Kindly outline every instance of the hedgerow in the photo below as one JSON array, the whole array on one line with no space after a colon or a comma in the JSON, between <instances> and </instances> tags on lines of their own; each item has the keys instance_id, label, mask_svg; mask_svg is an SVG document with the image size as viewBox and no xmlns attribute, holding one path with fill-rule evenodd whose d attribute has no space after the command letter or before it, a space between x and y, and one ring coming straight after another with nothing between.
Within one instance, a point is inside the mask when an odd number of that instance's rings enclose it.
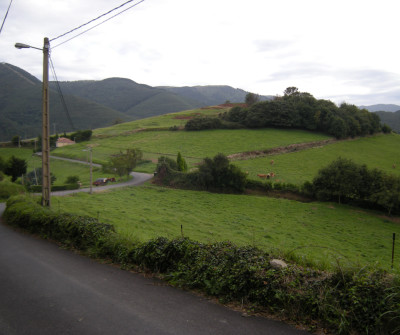
<instances>
[{"instance_id":1,"label":"hedgerow","mask_svg":"<svg viewBox=\"0 0 400 335\"><path fill-rule=\"evenodd\" d=\"M346 334L388 334L400 329L400 286L397 278L382 271L368 269L346 270L339 268L331 273L289 264L286 268L276 269L271 264L272 255L253 247L239 247L229 242L220 242L209 244L204 244L185 238L169 240L163 236L146 242L134 242L121 238L110 225L99 222L93 218L54 212L50 209L41 207L34 198L19 196L8 199L4 218L8 224L20 227L44 237L57 240L64 244L85 251L95 257L106 258L123 265L157 273L172 284L182 287L200 290L225 302L236 301L251 309L271 312L295 321L312 326L324 327L333 333Z\"/></svg>"}]
</instances>

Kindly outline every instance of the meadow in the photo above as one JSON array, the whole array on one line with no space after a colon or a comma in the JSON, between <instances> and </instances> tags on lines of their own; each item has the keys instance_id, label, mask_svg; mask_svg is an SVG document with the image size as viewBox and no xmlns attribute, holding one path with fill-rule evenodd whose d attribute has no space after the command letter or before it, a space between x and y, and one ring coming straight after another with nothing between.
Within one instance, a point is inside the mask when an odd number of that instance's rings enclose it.
<instances>
[{"instance_id":1,"label":"meadow","mask_svg":"<svg viewBox=\"0 0 400 335\"><path fill-rule=\"evenodd\" d=\"M396 134L378 135L371 137L358 138L353 140L338 141L338 142L319 147L278 155L270 155L265 157L255 158L247 160L236 161L232 162L244 171L248 171L248 177L251 179L258 179L257 174L273 172L277 175L273 180L300 185L307 181L312 181L320 168L327 165L334 160L339 157L351 159L358 164L365 164L371 169L376 168L390 174L400 176L400 158L399 154L400 142L400 135ZM271 160L275 161L273 165L270 164Z\"/></svg>"},{"instance_id":2,"label":"meadow","mask_svg":"<svg viewBox=\"0 0 400 335\"><path fill-rule=\"evenodd\" d=\"M54 183L54 185L64 185L67 177L75 175L79 177L83 187L88 187L90 184L90 169L88 165L70 162L50 158L50 165L51 173L57 178ZM27 172L33 171L35 169L41 168L42 162L41 157L33 154L32 149L20 148L0 148L0 155L4 160L8 160L13 155L19 158L27 160ZM93 180L104 177L104 173L99 168L93 167Z\"/></svg>"},{"instance_id":3,"label":"meadow","mask_svg":"<svg viewBox=\"0 0 400 335\"><path fill-rule=\"evenodd\" d=\"M96 217L102 222L113 224L121 235L134 241L145 241L160 236L175 238L183 235L197 241L210 242L230 240L238 245L252 245L278 256L293 259L305 265L313 265L326 269L331 269L339 264L344 267L367 266L375 266L390 270L391 260L392 233L400 234L400 225L377 213L337 204L316 202L304 203L288 200L258 196L219 194L205 192L177 190L160 187L150 184L139 187L128 187L92 195L80 193L64 197L53 197L53 206L55 210ZM399 266L395 265L395 271L399 272Z\"/></svg>"},{"instance_id":4,"label":"meadow","mask_svg":"<svg viewBox=\"0 0 400 335\"><path fill-rule=\"evenodd\" d=\"M81 194L65 197L54 197L53 209L98 217L101 221L115 225L118 232L129 239L143 241L159 236L176 237L183 235L204 242L230 240L239 245L253 245L282 257L298 260L303 264L313 263L323 268L331 268L338 263L348 266L376 265L386 269L390 269L392 233L400 233L399 223L373 212L336 204L315 202L306 203L260 196L218 194L162 188L151 184L142 187L108 191L93 195ZM145 162L134 170L153 173L158 156L169 155L174 159L179 151L192 169L205 157L211 157L220 152L226 155L285 146L290 144L312 142L330 139L327 135L300 130L280 129L253 129L190 131L172 131L168 128L174 126L182 127L188 118L194 115L215 115L222 111L218 109L205 109L165 115L131 122L95 130L91 141L57 149L50 154L88 161L86 146L92 146L94 162L105 164L111 155L127 148L140 148L144 153ZM283 154L269 155L265 157L232 161L248 174L249 179L258 179L257 174L272 172L276 174L275 180L300 185L307 180L311 181L321 167L325 166L338 157L350 158L371 168L377 168L396 175L400 173L400 161L398 155L400 135L391 134L340 141L320 147ZM57 178L56 184L62 184L68 175L78 175L87 187L90 167L51 159L51 169ZM32 156L32 151L25 149L0 149L0 156L7 158L12 154L28 160L28 171L40 166L40 158ZM100 170L95 170L93 178L104 177Z\"/></svg>"}]
</instances>

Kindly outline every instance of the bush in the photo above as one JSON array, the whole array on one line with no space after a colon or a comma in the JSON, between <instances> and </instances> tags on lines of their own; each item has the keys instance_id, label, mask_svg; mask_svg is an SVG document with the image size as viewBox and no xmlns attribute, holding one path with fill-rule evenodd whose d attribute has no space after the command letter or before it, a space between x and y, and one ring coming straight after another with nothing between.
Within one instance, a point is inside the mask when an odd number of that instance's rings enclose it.
<instances>
[{"instance_id":1,"label":"bush","mask_svg":"<svg viewBox=\"0 0 400 335\"><path fill-rule=\"evenodd\" d=\"M87 251L96 257L106 257L116 262L130 266L134 265L163 274L164 278L174 285L198 289L223 301L239 301L254 308L276 313L287 318L304 323L322 326L334 333L347 334L361 333L388 334L400 327L399 311L400 301L400 287L397 278L380 271L339 269L330 273L299 267L293 264L283 269L276 269L271 266L269 254L252 247L239 247L229 242L219 242L211 244L203 244L184 238L172 240L162 237L136 244L123 239L116 234L112 226L99 222L93 218L54 212L46 207L42 207L32 198L19 196L8 199L4 217L7 223L20 227L49 238L55 239L67 245Z\"/></svg>"},{"instance_id":2,"label":"bush","mask_svg":"<svg viewBox=\"0 0 400 335\"><path fill-rule=\"evenodd\" d=\"M0 182L0 200L5 200L12 196L25 193L25 188L21 185L10 182L6 180L4 180Z\"/></svg>"},{"instance_id":3,"label":"bush","mask_svg":"<svg viewBox=\"0 0 400 335\"><path fill-rule=\"evenodd\" d=\"M190 131L197 130L214 129L218 129L222 128L222 123L220 119L215 117L195 117L187 122L185 126L185 130L192 130Z\"/></svg>"},{"instance_id":4,"label":"bush","mask_svg":"<svg viewBox=\"0 0 400 335\"><path fill-rule=\"evenodd\" d=\"M26 197L11 197L7 202L7 206L4 215L6 222L11 225L20 227L27 230L32 233L36 233L48 238L54 239L63 243L83 250L87 250L91 247L95 247L100 239L111 234L114 230L113 226L99 222L94 218L86 216L81 216L64 213L56 213L47 207L42 207L34 199Z\"/></svg>"},{"instance_id":5,"label":"bush","mask_svg":"<svg viewBox=\"0 0 400 335\"><path fill-rule=\"evenodd\" d=\"M76 184L78 183L80 179L79 176L75 175L73 176L68 176L65 182L65 184Z\"/></svg>"},{"instance_id":6,"label":"bush","mask_svg":"<svg viewBox=\"0 0 400 335\"><path fill-rule=\"evenodd\" d=\"M348 159L344 159L340 157L327 166L319 170L318 174L313 180L312 184L303 185L303 189L314 195L317 199L322 201L331 200L341 202L349 203L360 206L365 206L369 208L383 209L387 210L388 214L397 213L400 211L400 179L399 177L386 174L382 171L376 169L370 170L364 165L359 165Z\"/></svg>"}]
</instances>

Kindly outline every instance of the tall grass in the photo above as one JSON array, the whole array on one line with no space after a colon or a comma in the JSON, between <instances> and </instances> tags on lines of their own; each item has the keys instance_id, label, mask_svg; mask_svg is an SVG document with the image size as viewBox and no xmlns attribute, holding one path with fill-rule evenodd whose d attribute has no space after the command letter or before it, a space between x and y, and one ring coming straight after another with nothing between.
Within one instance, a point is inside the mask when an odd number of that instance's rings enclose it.
<instances>
[{"instance_id":1,"label":"tall grass","mask_svg":"<svg viewBox=\"0 0 400 335\"><path fill-rule=\"evenodd\" d=\"M59 198L52 201L59 209L78 214L87 214L98 218L103 222L114 224L118 232L128 238L143 241L160 236L171 238L183 235L192 239L204 242L212 242L229 240L239 245L251 245L295 259L299 260L304 264L313 263L322 268L331 268L336 266L339 261L343 266L370 265L390 269L392 233L400 233L400 225L374 213L336 204L314 202L310 204L287 200L255 196L218 194L202 192L167 189L154 186L136 188L128 188L91 196L82 194Z\"/></svg>"}]
</instances>

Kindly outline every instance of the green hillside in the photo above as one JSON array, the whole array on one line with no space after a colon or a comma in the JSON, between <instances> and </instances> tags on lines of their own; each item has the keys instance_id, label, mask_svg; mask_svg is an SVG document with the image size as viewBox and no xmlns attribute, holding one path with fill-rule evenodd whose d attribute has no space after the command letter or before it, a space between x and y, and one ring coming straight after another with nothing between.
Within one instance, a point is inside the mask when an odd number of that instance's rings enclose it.
<instances>
[{"instance_id":1,"label":"green hillside","mask_svg":"<svg viewBox=\"0 0 400 335\"><path fill-rule=\"evenodd\" d=\"M398 225L381 216L381 214L337 204L313 202L306 204L288 200L244 195L221 195L204 192L173 190L148 186L143 188L111 191L89 197L84 194L62 198L54 198L53 203L61 210L100 217L102 221L116 225L117 231L126 237L144 241L157 236L175 237L180 235L181 224L187 237L204 242L230 240L240 245L253 245L276 254L314 264L324 268L334 267L339 258L341 266L356 266L373 265L389 269L391 257L391 233L400 233ZM198 157L211 156L217 152L238 153L254 150L281 147L295 143L312 142L329 139L324 135L305 131L270 129L244 130L221 130L198 132L154 130L162 126L169 126L184 117L202 113L209 115L218 113L219 109L190 111L149 118L94 131L94 139L90 142L57 149L53 153L87 160L86 153L81 150L88 144L93 145L93 154L96 161L103 161L116 150L131 147L139 147L149 155L151 150L155 158L163 154L175 155L179 149L185 158L194 165L200 159L192 160L190 154ZM249 178L257 178L256 173L275 171L278 179L299 184L312 178L318 169L339 156L351 158L357 162L382 169L390 173L399 174L399 168L393 169L393 163L400 165L396 155L400 142L400 135L392 134L339 141L315 148L257 158L234 161L236 165L249 172ZM18 149L2 149L0 155L7 157L15 150L25 154L31 162L29 151ZM55 174L62 173L62 169L52 162ZM147 131L132 132L144 128L151 129ZM98 210L104 206L107 202L107 210ZM136 206L131 206L133 200Z\"/></svg>"},{"instance_id":2,"label":"green hillside","mask_svg":"<svg viewBox=\"0 0 400 335\"><path fill-rule=\"evenodd\" d=\"M365 164L371 169L376 168L395 175L400 175L400 157L397 150L400 146L400 135L394 134L388 135L379 135L351 140L340 141L319 147L288 153L271 155L269 156L237 161L233 163L242 169L249 172L249 178L257 180L257 174L264 173L274 172L276 176L274 180L300 185L306 181L311 181L321 167L326 165L332 161L339 157L351 159L360 164ZM271 166L271 160L275 162Z\"/></svg>"},{"instance_id":3,"label":"green hillside","mask_svg":"<svg viewBox=\"0 0 400 335\"><path fill-rule=\"evenodd\" d=\"M202 106L209 106L222 104L227 101L234 102L244 102L247 92L241 89L235 89L229 86L223 85L208 85L204 86L180 87L173 87L165 86L159 87L171 92L172 92L192 100L202 102ZM260 100L267 100L273 98L273 96L259 96Z\"/></svg>"},{"instance_id":4,"label":"green hillside","mask_svg":"<svg viewBox=\"0 0 400 335\"><path fill-rule=\"evenodd\" d=\"M60 82L61 89L66 93L90 100L118 111L127 115L132 119L136 119L173 112L181 111L187 109L192 109L200 106L200 102L194 102L162 89L152 87L147 85L139 84L131 80L122 78L109 78L101 81L82 81Z\"/></svg>"},{"instance_id":5,"label":"green hillside","mask_svg":"<svg viewBox=\"0 0 400 335\"><path fill-rule=\"evenodd\" d=\"M0 66L0 141L5 141L10 140L13 136L18 135L24 138L30 138L38 136L41 132L42 108L42 86L41 82L26 72L18 68L8 64L2 63ZM64 98L75 129L84 129L95 128L107 125L111 125L116 120L121 119L126 121L131 119L130 117L117 111L88 100L66 94L65 93ZM60 133L73 130L61 102L60 97L56 91L50 90L49 98L50 102L50 120L52 133L55 127L56 131Z\"/></svg>"},{"instance_id":6,"label":"green hillside","mask_svg":"<svg viewBox=\"0 0 400 335\"><path fill-rule=\"evenodd\" d=\"M386 123L388 125L395 131L398 133L400 133L400 108L399 106L399 110L398 110L395 112L391 112L379 111L375 113L378 114L382 122L382 123Z\"/></svg>"}]
</instances>

